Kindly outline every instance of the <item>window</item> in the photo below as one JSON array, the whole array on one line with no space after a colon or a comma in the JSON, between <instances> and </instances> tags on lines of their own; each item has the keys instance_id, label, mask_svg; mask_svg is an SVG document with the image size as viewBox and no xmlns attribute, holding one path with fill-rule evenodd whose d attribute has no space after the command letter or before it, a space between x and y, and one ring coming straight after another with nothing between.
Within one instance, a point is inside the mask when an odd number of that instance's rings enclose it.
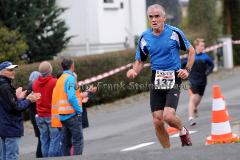
<instances>
[{"instance_id":1,"label":"window","mask_svg":"<svg viewBox=\"0 0 240 160\"><path fill-rule=\"evenodd\" d=\"M105 4L106 3L114 3L114 0L103 0Z\"/></svg>"},{"instance_id":2,"label":"window","mask_svg":"<svg viewBox=\"0 0 240 160\"><path fill-rule=\"evenodd\" d=\"M120 7L118 2L115 0L103 0L103 6L104 10L116 10L120 8L118 7Z\"/></svg>"},{"instance_id":3,"label":"window","mask_svg":"<svg viewBox=\"0 0 240 160\"><path fill-rule=\"evenodd\" d=\"M120 4L120 8L123 9L124 7L124 3L122 1Z\"/></svg>"}]
</instances>

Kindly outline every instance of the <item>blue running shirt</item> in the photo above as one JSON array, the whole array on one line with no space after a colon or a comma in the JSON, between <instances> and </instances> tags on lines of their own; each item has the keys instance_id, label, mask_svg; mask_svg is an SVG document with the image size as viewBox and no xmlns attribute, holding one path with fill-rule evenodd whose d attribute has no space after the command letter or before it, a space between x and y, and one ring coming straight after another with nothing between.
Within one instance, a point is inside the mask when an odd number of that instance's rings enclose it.
<instances>
[{"instance_id":1,"label":"blue running shirt","mask_svg":"<svg viewBox=\"0 0 240 160\"><path fill-rule=\"evenodd\" d=\"M150 57L151 67L152 70L178 70L181 68L181 64L179 51L180 49L185 51L190 48L190 44L183 32L179 29L175 27L165 24L164 29L159 36L157 36L152 33L152 29L149 29L142 33L141 37L139 38L138 45L136 50L136 54L135 59L141 61L146 61L146 60L149 54Z\"/></svg>"},{"instance_id":2,"label":"blue running shirt","mask_svg":"<svg viewBox=\"0 0 240 160\"><path fill-rule=\"evenodd\" d=\"M194 63L192 67L192 69L189 76L189 80L192 85L203 86L205 86L207 83L207 76L213 71L214 65L213 60L205 53L197 53L199 54L195 54L195 59ZM188 58L184 58L183 61L182 67L186 66Z\"/></svg>"}]
</instances>

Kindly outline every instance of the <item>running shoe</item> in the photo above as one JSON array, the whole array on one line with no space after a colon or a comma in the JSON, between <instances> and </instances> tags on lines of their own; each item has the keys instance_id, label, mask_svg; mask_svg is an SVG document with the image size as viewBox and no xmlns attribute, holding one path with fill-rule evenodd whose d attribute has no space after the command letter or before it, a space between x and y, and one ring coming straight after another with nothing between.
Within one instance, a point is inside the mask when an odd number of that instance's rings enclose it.
<instances>
[{"instance_id":1,"label":"running shoe","mask_svg":"<svg viewBox=\"0 0 240 160\"><path fill-rule=\"evenodd\" d=\"M182 147L187 146L192 146L192 144L189 132L184 126L186 133L182 135L180 135L180 138L182 143Z\"/></svg>"},{"instance_id":2,"label":"running shoe","mask_svg":"<svg viewBox=\"0 0 240 160\"><path fill-rule=\"evenodd\" d=\"M189 123L191 127L192 126L196 125L196 123L195 119L189 119Z\"/></svg>"}]
</instances>

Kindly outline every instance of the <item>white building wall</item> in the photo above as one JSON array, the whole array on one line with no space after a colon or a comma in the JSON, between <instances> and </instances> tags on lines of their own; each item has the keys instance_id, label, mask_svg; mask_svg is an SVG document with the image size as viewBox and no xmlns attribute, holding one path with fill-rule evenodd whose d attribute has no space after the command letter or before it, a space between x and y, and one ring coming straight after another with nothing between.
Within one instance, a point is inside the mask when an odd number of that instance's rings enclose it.
<instances>
[{"instance_id":1,"label":"white building wall","mask_svg":"<svg viewBox=\"0 0 240 160\"><path fill-rule=\"evenodd\" d=\"M76 36L71 39L67 49L62 52L60 56L70 55L71 56L77 56L89 54L100 53L111 51L122 50L127 48L125 47L134 47L133 42L133 36L138 35L146 29L146 7L145 0L114 0L114 4L104 4L102 0L58 0L57 3L60 7L65 7L69 8L62 16L63 20L64 18L69 29L68 33L67 31L67 36ZM123 8L119 7L122 2L123 4ZM126 45L130 43L130 46Z\"/></svg>"},{"instance_id":2,"label":"white building wall","mask_svg":"<svg viewBox=\"0 0 240 160\"><path fill-rule=\"evenodd\" d=\"M128 23L128 9L126 6L126 1L129 1L127 0L114 0L114 3L104 3L103 0L99 2L98 14L99 24L99 36L101 44L100 44L98 48L100 49L99 52L104 52L122 50L126 49L125 41L127 40L127 35L128 37L126 30ZM120 7L121 3L123 4L123 8Z\"/></svg>"},{"instance_id":3,"label":"white building wall","mask_svg":"<svg viewBox=\"0 0 240 160\"><path fill-rule=\"evenodd\" d=\"M99 37L99 28L98 30L99 23L99 19L97 18L98 14L98 10L97 9L99 4L99 0L95 1L97 0L84 0L82 1L86 1L87 4L85 8L86 11L84 16L85 16L83 23L86 19L86 30L87 38L85 39L90 39L88 40L92 43L98 43L100 42Z\"/></svg>"},{"instance_id":4,"label":"white building wall","mask_svg":"<svg viewBox=\"0 0 240 160\"><path fill-rule=\"evenodd\" d=\"M61 18L65 20L66 24L69 28L68 33L67 31L67 36L74 36L70 41L67 47L60 55L60 56L67 55L74 56L90 54L90 49L89 44L92 43L99 43L98 33L98 27L97 10L97 5L96 0L58 0L57 2L57 6L69 8L61 15Z\"/></svg>"},{"instance_id":5,"label":"white building wall","mask_svg":"<svg viewBox=\"0 0 240 160\"><path fill-rule=\"evenodd\" d=\"M63 7L68 9L61 15L61 18L65 20L66 24L69 29L67 33L68 36L75 36L75 37L71 39L70 45L76 45L80 42L82 42L85 40L86 36L86 32L82 32L80 33L79 31L85 31L87 26L83 25L83 20L85 15L83 14L84 12L85 7L84 0L59 0L57 1L56 1L58 6ZM80 35L81 34L81 37Z\"/></svg>"},{"instance_id":6,"label":"white building wall","mask_svg":"<svg viewBox=\"0 0 240 160\"><path fill-rule=\"evenodd\" d=\"M147 23L146 6L146 0L129 0L131 1L132 15L132 26L133 34L135 35L139 35L144 31L145 31L147 27Z\"/></svg>"},{"instance_id":7,"label":"white building wall","mask_svg":"<svg viewBox=\"0 0 240 160\"><path fill-rule=\"evenodd\" d=\"M126 8L120 9L120 4L119 0L114 0L114 3L112 4L104 4L103 1L100 1L99 4L99 16L98 14L99 22L99 27L100 41L103 43L119 43L124 41L125 34L126 34L124 30L126 24L124 14L125 11L126 13Z\"/></svg>"}]
</instances>

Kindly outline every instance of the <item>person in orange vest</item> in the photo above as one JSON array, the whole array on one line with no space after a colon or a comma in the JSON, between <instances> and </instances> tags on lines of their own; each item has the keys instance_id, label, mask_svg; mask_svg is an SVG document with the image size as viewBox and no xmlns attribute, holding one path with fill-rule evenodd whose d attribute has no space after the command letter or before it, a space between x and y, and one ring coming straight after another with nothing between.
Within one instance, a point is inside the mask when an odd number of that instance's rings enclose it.
<instances>
[{"instance_id":1,"label":"person in orange vest","mask_svg":"<svg viewBox=\"0 0 240 160\"><path fill-rule=\"evenodd\" d=\"M75 68L73 60L69 59L63 59L61 63L62 69L63 69L63 73L57 81L56 85L53 91L52 98L52 127L62 127L63 141L63 152L64 156L70 156L70 150L73 145L73 155L81 155L83 151L83 144L82 121L82 99L79 91L79 87L77 87L77 82L74 76L74 68Z\"/></svg>"},{"instance_id":2,"label":"person in orange vest","mask_svg":"<svg viewBox=\"0 0 240 160\"><path fill-rule=\"evenodd\" d=\"M89 85L91 86L88 86L86 91L82 92L81 92L79 88L79 90L82 98L82 103L87 103L89 99L89 98L93 96L93 94L95 94L97 90L97 87L92 86L94 85ZM76 78L76 82L78 80L77 75L75 72L73 73L75 78Z\"/></svg>"},{"instance_id":3,"label":"person in orange vest","mask_svg":"<svg viewBox=\"0 0 240 160\"><path fill-rule=\"evenodd\" d=\"M83 129L89 127L88 117L87 110L89 100L93 99L95 92L96 94L97 88L98 87L91 85L89 85L85 91L81 92L82 100L83 105L82 106L83 111L82 114L82 125ZM76 80L79 80L77 79L77 75L75 72L74 76L75 75Z\"/></svg>"},{"instance_id":4,"label":"person in orange vest","mask_svg":"<svg viewBox=\"0 0 240 160\"><path fill-rule=\"evenodd\" d=\"M91 85L87 87L87 90L83 91L83 93L81 89L79 89L81 97L82 97L82 111L83 109L82 116L82 127L83 129L89 127L87 112L87 108L88 102L90 99L93 99L95 93L96 93L97 89L98 88L92 85ZM52 108L52 127L56 127L61 128L62 126L61 122L59 118L58 112L56 108ZM59 70L57 74L57 78L59 78L63 73L63 71ZM77 75L74 71L74 75L76 79L77 80Z\"/></svg>"}]
</instances>

